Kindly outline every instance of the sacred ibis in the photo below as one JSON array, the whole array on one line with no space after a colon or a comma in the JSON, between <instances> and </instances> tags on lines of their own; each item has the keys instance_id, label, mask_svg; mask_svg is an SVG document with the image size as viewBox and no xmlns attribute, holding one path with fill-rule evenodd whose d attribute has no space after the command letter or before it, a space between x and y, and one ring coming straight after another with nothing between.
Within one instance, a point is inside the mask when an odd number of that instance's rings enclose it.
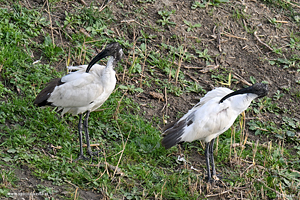
<instances>
[{"instance_id":1,"label":"sacred ibis","mask_svg":"<svg viewBox=\"0 0 300 200\"><path fill-rule=\"evenodd\" d=\"M82 116L85 112L85 119L83 123L87 146L87 151L90 157L94 155L98 155L98 152L92 152L90 145L88 130L88 120L90 113L100 107L107 99L115 88L116 80L114 68L119 60L122 58L123 52L120 43L114 42L107 45L105 49L98 54L88 65L84 65L73 67L67 67L72 70L76 70L75 72L71 72L61 78L56 78L50 81L46 87L38 94L34 102L38 107L49 106L58 107L58 110L62 110L62 114L69 113L73 115L79 115L79 122L78 127L80 147L80 152L79 157L75 160L84 159L89 159L83 155L82 138ZM106 57L110 56L106 66L95 64L97 62L101 59Z\"/></svg>"},{"instance_id":2,"label":"sacred ibis","mask_svg":"<svg viewBox=\"0 0 300 200\"><path fill-rule=\"evenodd\" d=\"M181 142L191 142L195 140L201 140L206 142L205 154L207 170L208 182L212 182L219 179L216 174L213 153L213 149L215 138L231 127L238 115L248 108L253 99L266 96L268 92L268 88L266 84L258 83L249 87L238 90L234 92L228 88L220 87L209 92L186 114L178 120L165 126L163 131L161 144L167 149ZM210 171L210 165L211 163L212 171Z\"/></svg>"}]
</instances>

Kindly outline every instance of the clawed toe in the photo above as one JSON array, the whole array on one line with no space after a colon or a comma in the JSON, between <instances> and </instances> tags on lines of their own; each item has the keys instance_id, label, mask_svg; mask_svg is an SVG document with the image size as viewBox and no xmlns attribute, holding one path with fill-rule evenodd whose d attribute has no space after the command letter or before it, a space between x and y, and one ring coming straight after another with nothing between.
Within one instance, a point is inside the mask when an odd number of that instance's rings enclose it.
<instances>
[{"instance_id":1,"label":"clawed toe","mask_svg":"<svg viewBox=\"0 0 300 200\"><path fill-rule=\"evenodd\" d=\"M82 154L80 154L78 158L73 161L73 162L77 162L79 160L92 160L90 159L95 160L97 160L96 156L97 158L99 155L99 151L91 152L93 151L89 151L87 152L89 156L90 157L85 156Z\"/></svg>"},{"instance_id":2,"label":"clawed toe","mask_svg":"<svg viewBox=\"0 0 300 200\"><path fill-rule=\"evenodd\" d=\"M90 158L83 155L79 155L79 157L72 162L77 162L79 160L90 160Z\"/></svg>"},{"instance_id":3,"label":"clawed toe","mask_svg":"<svg viewBox=\"0 0 300 200\"><path fill-rule=\"evenodd\" d=\"M222 176L217 175L213 175L213 176L209 178L207 176L206 179L208 183L214 183L219 182L223 179Z\"/></svg>"},{"instance_id":4,"label":"clawed toe","mask_svg":"<svg viewBox=\"0 0 300 200\"><path fill-rule=\"evenodd\" d=\"M91 151L86 152L90 155L90 157L94 158L94 156L98 157L99 156L99 152L101 151L93 151L95 152Z\"/></svg>"}]
</instances>

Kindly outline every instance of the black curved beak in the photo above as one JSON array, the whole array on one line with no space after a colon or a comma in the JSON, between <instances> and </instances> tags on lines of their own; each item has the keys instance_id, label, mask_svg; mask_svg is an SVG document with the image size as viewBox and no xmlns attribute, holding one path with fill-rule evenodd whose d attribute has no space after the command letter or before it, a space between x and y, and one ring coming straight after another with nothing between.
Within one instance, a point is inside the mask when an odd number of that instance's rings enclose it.
<instances>
[{"instance_id":1,"label":"black curved beak","mask_svg":"<svg viewBox=\"0 0 300 200\"><path fill-rule=\"evenodd\" d=\"M96 63L103 58L107 57L108 56L107 51L108 53L107 49L104 49L104 50L100 52L97 56L95 56L89 64L86 70L86 72L87 74L95 63Z\"/></svg>"},{"instance_id":2,"label":"black curved beak","mask_svg":"<svg viewBox=\"0 0 300 200\"><path fill-rule=\"evenodd\" d=\"M258 83L249 87L238 90L227 95L222 98L219 103L221 103L228 98L229 98L236 95L250 93L256 94L259 96L257 97L262 97L266 96L268 92L268 88L266 84L262 83Z\"/></svg>"}]
</instances>

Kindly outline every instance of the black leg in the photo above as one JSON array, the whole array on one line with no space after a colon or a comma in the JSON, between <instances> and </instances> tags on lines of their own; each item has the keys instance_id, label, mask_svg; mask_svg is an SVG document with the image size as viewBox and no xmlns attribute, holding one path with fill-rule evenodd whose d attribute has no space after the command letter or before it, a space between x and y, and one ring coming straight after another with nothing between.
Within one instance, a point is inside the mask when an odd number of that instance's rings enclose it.
<instances>
[{"instance_id":1,"label":"black leg","mask_svg":"<svg viewBox=\"0 0 300 200\"><path fill-rule=\"evenodd\" d=\"M82 114L80 114L79 117L78 130L79 136L80 150L79 157L75 160L74 161L74 162L81 159L85 159L85 160L87 159L83 154L82 138Z\"/></svg>"},{"instance_id":2,"label":"black leg","mask_svg":"<svg viewBox=\"0 0 300 200\"><path fill-rule=\"evenodd\" d=\"M212 169L212 177L217 180L219 179L217 178L216 173L214 160L213 151L215 138L211 140L209 147L210 160Z\"/></svg>"},{"instance_id":3,"label":"black leg","mask_svg":"<svg viewBox=\"0 0 300 200\"><path fill-rule=\"evenodd\" d=\"M90 111L87 111L85 120L84 121L83 126L84 124L85 138L86 136L87 150L88 153L92 158L94 155L98 155L98 152L92 152L89 139L88 126L88 120L90 113Z\"/></svg>"},{"instance_id":4,"label":"black leg","mask_svg":"<svg viewBox=\"0 0 300 200\"><path fill-rule=\"evenodd\" d=\"M210 167L210 163L209 159L210 155L209 155L210 153L209 148L210 150L210 142L206 143L205 153L206 161L207 168L207 172L208 178L207 176L207 181L210 182L212 181Z\"/></svg>"},{"instance_id":5,"label":"black leg","mask_svg":"<svg viewBox=\"0 0 300 200\"><path fill-rule=\"evenodd\" d=\"M82 140L82 114L79 115L78 131L79 135L80 149L80 155L83 155L83 151Z\"/></svg>"},{"instance_id":6,"label":"black leg","mask_svg":"<svg viewBox=\"0 0 300 200\"><path fill-rule=\"evenodd\" d=\"M88 120L90 112L91 111L87 111L85 119L83 124L84 126L85 135L86 139L87 146L87 150L90 155L91 152L90 142L89 140L88 125Z\"/></svg>"}]
</instances>

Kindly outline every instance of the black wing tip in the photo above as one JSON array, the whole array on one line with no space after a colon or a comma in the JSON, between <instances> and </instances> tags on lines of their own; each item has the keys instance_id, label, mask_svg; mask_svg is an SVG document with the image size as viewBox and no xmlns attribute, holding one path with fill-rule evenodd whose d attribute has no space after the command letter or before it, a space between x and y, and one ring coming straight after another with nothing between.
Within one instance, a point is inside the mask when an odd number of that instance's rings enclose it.
<instances>
[{"instance_id":1,"label":"black wing tip","mask_svg":"<svg viewBox=\"0 0 300 200\"><path fill-rule=\"evenodd\" d=\"M34 102L32 103L38 107L49 106L53 106L52 102L49 102L48 99L55 88L55 87L63 84L65 83L61 81L61 78L54 78L56 79L52 79L47 85L37 96Z\"/></svg>"},{"instance_id":2,"label":"black wing tip","mask_svg":"<svg viewBox=\"0 0 300 200\"><path fill-rule=\"evenodd\" d=\"M164 149L168 149L172 147L181 142L181 137L184 132L184 128L186 125L186 120L178 120L176 121L171 123L167 125L163 128L163 132L162 137L163 137L161 141L162 146L166 148Z\"/></svg>"},{"instance_id":3,"label":"black wing tip","mask_svg":"<svg viewBox=\"0 0 300 200\"><path fill-rule=\"evenodd\" d=\"M48 106L52 106L52 103L47 101L48 97L49 98L48 96L45 100L42 100L38 99L39 100L36 99L33 104L38 107Z\"/></svg>"},{"instance_id":4,"label":"black wing tip","mask_svg":"<svg viewBox=\"0 0 300 200\"><path fill-rule=\"evenodd\" d=\"M181 138L175 138L171 139L164 137L161 141L162 146L166 149L168 149L176 145L181 142Z\"/></svg>"}]
</instances>

